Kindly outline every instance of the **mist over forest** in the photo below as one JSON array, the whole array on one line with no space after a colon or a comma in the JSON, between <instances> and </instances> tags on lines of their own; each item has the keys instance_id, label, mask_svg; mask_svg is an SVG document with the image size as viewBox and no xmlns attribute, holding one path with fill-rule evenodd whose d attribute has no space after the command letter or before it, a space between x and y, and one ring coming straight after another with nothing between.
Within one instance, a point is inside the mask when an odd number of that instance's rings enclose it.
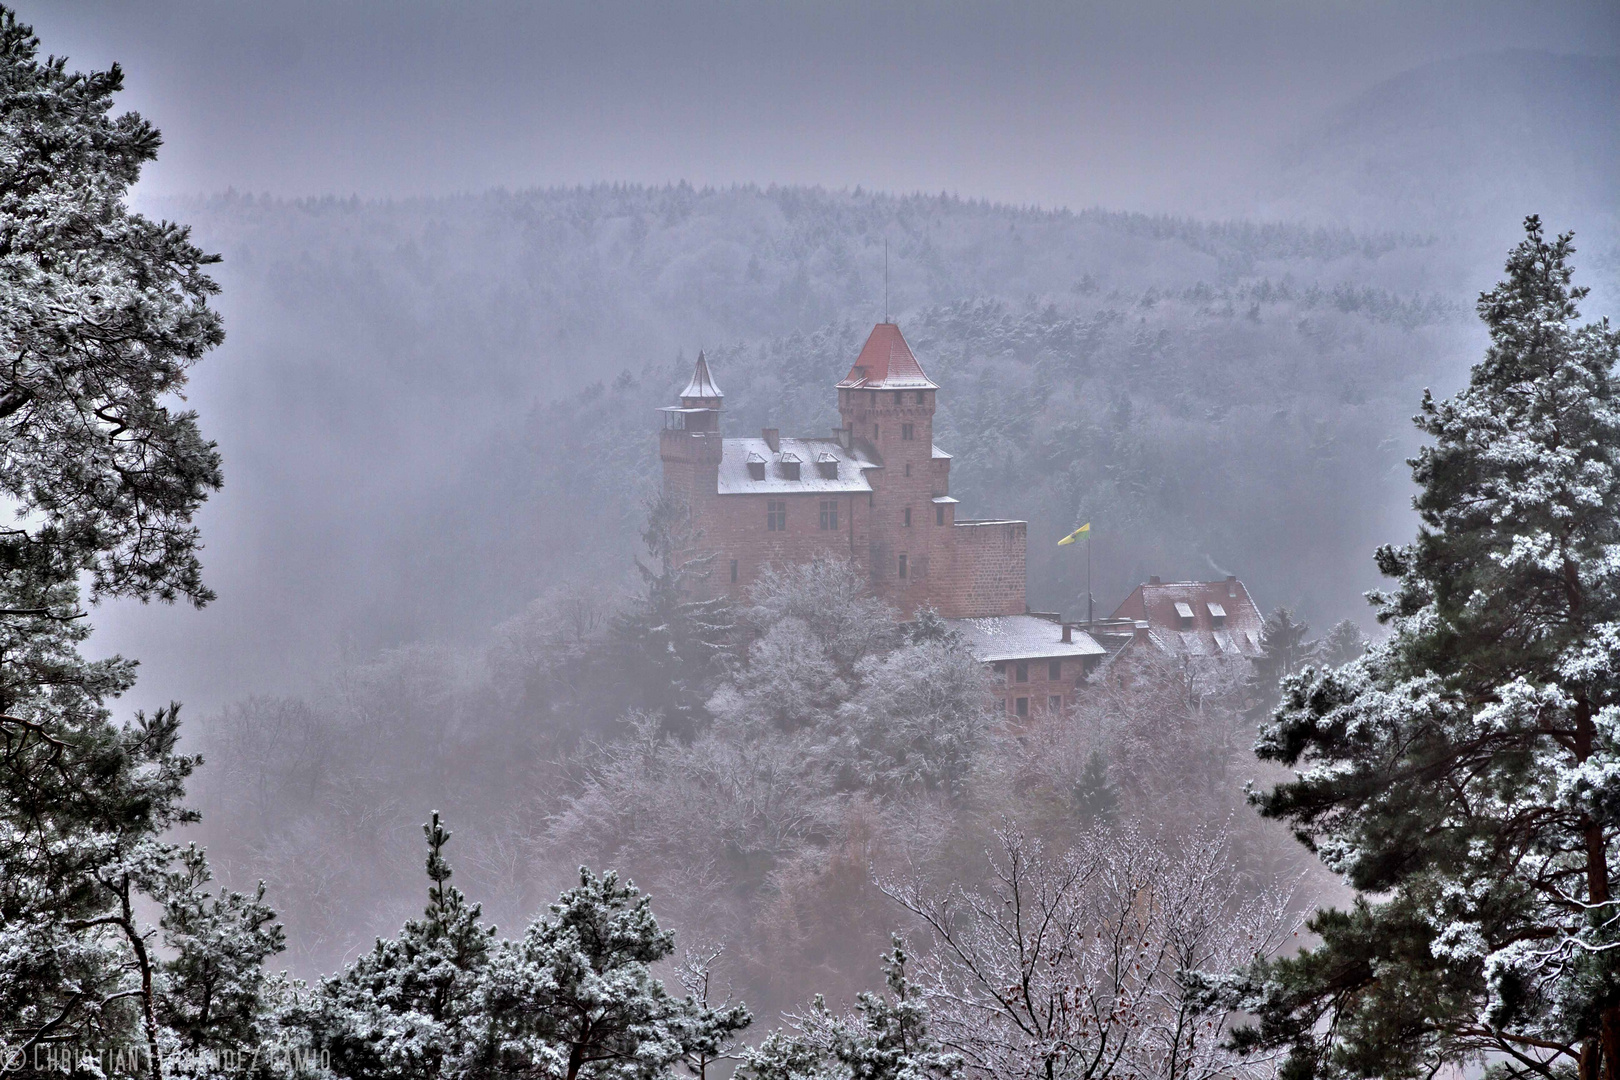
<instances>
[{"instance_id":1,"label":"mist over forest","mask_svg":"<svg viewBox=\"0 0 1620 1080\"><path fill-rule=\"evenodd\" d=\"M286 940L259 949L266 969L289 971L262 1030L339 1047L388 940L450 916L537 941L551 899L613 893L576 869L614 870L646 891L678 945L647 957L669 986L724 985L754 1011L748 1049L721 1053L755 1080L835 1075L781 1064L761 1037L785 1018L802 1043L836 1059L842 1021L804 1010L813 993L873 1020L872 988L904 1000L890 933L907 933L942 1046L966 1059L917 1067L938 1080L1003 1076L956 983L972 966L952 932L990 935L1007 868L1091 883L1081 924L1160 944L1164 974L1116 981L1108 1010L1163 1019L1164 1001L1228 1034L1262 1007L1182 975L1192 967L1257 970L1324 929L1306 913L1390 888L1309 849L1253 807L1297 776L1280 720L1363 686L1389 634L1364 594L1403 582L1383 608L1416 618L1415 556L1373 555L1417 531L1412 460L1440 426L1413 427L1422 402L1462 392L1498 330L1478 306L1535 213L1551 237L1571 229L1585 318L1620 312L1620 60L1519 49L1438 59L1377 83L1271 139L1199 213L1009 204L953 190L925 193L778 182L510 187L421 197L133 192L134 211L187 225L210 265L226 339L190 376L184 399L223 458L224 484L196 513L208 606L149 604L162 590L91 591L89 657L139 660L138 684L111 661L91 688L123 712L186 702L162 754L201 753L169 837L199 844L221 883L271 906ZM898 618L839 560L772 569L735 609L693 608L658 453L659 408L675 404L700 351L724 394L723 435L829 435L840 424L836 389L876 322L893 320L939 390L932 439L952 456L950 492L973 517L1028 521L1028 608L1087 618L1087 554L1097 617L1108 617L1140 582L1241 579L1268 620L1251 662L1185 663L1133 646L1044 722L1018 729L986 711L987 670L937 617ZM1240 1067L1213 1039L1198 1044L1212 1075L1272 1075L1278 1054ZM1090 522L1088 549L1057 545ZM1123 1061L1161 1061L1134 1042Z\"/></svg>"},{"instance_id":2,"label":"mist over forest","mask_svg":"<svg viewBox=\"0 0 1620 1080\"><path fill-rule=\"evenodd\" d=\"M198 374L195 401L220 416L229 486L202 514L219 600L197 618L164 620L138 650L150 667L173 663L197 682L202 733L263 698L320 713L358 682L386 699L349 707L386 713L394 744L419 727L445 760L411 782L416 797L387 818L390 846L362 887L370 897L347 946L385 930L415 905L410 852L421 803L453 811L474 787L480 823L508 791L472 769L454 733L477 726L499 676L489 668L507 634L585 590L599 620L631 592L647 501L659 486L655 409L672 402L701 348L726 393L725 432L827 433L837 422L832 387L881 313L886 242L890 311L942 389L936 441L955 456L953 492L978 513L1030 521L1030 605L1084 616L1084 570L1055 541L1081 520L1095 523L1093 591L1103 616L1138 582L1240 575L1267 610L1283 605L1322 630L1347 617L1373 630L1363 592L1380 584L1371 549L1409 529L1411 415L1424 388L1456 386L1479 348L1471 295L1494 273L1495 249L1473 264L1479 219L1415 183L1433 202L1409 206L1395 196L1353 225L1014 208L959 197L787 188L596 187L389 201L224 195L163 205L217 251L232 352ZM1444 172L1447 161L1401 159L1407 137L1378 144L1422 74L1373 90L1323 126L1354 138L1301 153L1335 176L1358 155L1380 163L1377 175ZM1607 296L1620 291L1620 242L1594 188L1553 189L1598 226L1583 244L1583 276ZM285 820L268 811L259 845L295 844L311 808L290 791ZM1614 67L1566 61L1571 92L1609 103ZM222 845L225 814L216 809L204 831L216 850L241 844L245 825ZM1524 58L1498 56L1500 82L1516 86ZM1615 147L1596 110L1584 145ZM398 892L376 893L375 876L391 865ZM1431 94L1431 112L1464 105Z\"/></svg>"},{"instance_id":3,"label":"mist over forest","mask_svg":"<svg viewBox=\"0 0 1620 1080\"><path fill-rule=\"evenodd\" d=\"M1520 206L1555 204L1579 235L1583 275L1601 306L1620 278L1612 183L1619 123L1613 61L1510 53L1436 65L1372 89L1281 143L1265 185L1282 218L1214 219L1000 206L961 197L790 188L593 187L386 201L231 194L155 204L225 256L219 271L231 342L220 363L198 370L192 400L220 414L219 439L234 465L227 489L203 511L221 601L193 620L110 611L102 641L137 633L149 669L184 671L192 702L212 705L321 672L333 653L479 634L564 577L627 575L641 503L656 475L654 408L671 403L699 349L708 350L727 398L728 435L777 424L790 433L825 433L834 421L832 387L882 307L887 242L890 309L943 385L941 433L967 504L1031 521L1031 598L1074 614L1085 587L1046 541L1095 516L1094 591L1106 606L1143 578L1240 573L1270 605L1290 604L1318 624L1368 616L1358 594L1378 583L1367 552L1406 527L1411 413L1423 386L1456 386L1480 342L1472 305L1516 228ZM1520 116L1550 108L1569 128L1486 126L1474 101ZM1408 125L1462 133L1436 143ZM1558 76L1526 85L1528 67Z\"/></svg>"}]
</instances>

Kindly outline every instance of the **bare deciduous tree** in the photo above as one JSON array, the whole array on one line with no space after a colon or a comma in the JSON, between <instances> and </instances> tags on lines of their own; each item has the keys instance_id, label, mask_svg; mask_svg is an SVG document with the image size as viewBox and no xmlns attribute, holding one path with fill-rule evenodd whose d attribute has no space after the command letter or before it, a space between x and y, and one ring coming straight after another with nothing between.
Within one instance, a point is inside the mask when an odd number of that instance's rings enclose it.
<instances>
[{"instance_id":1,"label":"bare deciduous tree","mask_svg":"<svg viewBox=\"0 0 1620 1080\"><path fill-rule=\"evenodd\" d=\"M1117 1075L1192 1080L1259 1075L1268 1070L1268 1061L1238 1058L1221 1046L1232 1012L1211 989L1225 973L1276 950L1299 926L1288 889L1275 885L1243 894L1227 869L1227 837L1221 832L1177 850L1136 828L1096 833L1058 857L1048 857L1039 843L1009 824L997 833L999 849L991 856L992 887L984 893L955 886L940 891L920 880L886 884L883 890L923 921L934 934L934 950L919 963L935 1027L947 1046L962 1055L970 1071L988 1080L1100 1080Z\"/></svg>"}]
</instances>

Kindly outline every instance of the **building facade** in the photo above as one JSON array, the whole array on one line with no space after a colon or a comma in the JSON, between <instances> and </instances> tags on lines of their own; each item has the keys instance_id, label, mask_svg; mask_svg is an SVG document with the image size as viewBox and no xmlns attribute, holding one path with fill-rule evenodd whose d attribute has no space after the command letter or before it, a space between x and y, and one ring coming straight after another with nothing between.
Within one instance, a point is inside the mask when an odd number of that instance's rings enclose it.
<instances>
[{"instance_id":1,"label":"building facade","mask_svg":"<svg viewBox=\"0 0 1620 1080\"><path fill-rule=\"evenodd\" d=\"M976 657L990 668L994 710L1013 717L1060 713L1072 706L1080 689L1106 655L1106 649L1076 624L1062 622L1057 614L1029 613L1022 615L948 620L954 630L960 633Z\"/></svg>"},{"instance_id":2,"label":"building facade","mask_svg":"<svg viewBox=\"0 0 1620 1080\"><path fill-rule=\"evenodd\" d=\"M932 442L938 386L925 373L895 323L877 324L845 378L836 384L841 424L829 436L785 437L772 427L753 437L727 438L720 433L724 398L702 354L678 405L664 408L660 447L665 489L681 495L691 507L700 554L712 556L706 590L741 598L766 566L789 566L831 553L846 558L866 575L875 594L893 604L903 620L930 606L947 619L1025 616L1026 522L958 518L958 501L949 494L951 456Z\"/></svg>"}]
</instances>

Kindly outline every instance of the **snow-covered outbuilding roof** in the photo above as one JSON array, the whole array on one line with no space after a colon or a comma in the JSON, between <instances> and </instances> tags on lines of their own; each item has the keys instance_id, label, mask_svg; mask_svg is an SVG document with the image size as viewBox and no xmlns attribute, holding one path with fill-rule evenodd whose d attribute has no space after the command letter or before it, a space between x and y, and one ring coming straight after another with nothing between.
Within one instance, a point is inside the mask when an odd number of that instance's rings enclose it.
<instances>
[{"instance_id":1,"label":"snow-covered outbuilding roof","mask_svg":"<svg viewBox=\"0 0 1620 1080\"><path fill-rule=\"evenodd\" d=\"M1072 641L1063 642L1063 624L1033 615L1019 615L943 620L953 629L961 634L976 658L983 662L1071 657L1101 657L1107 651L1085 632L1076 628L1071 630Z\"/></svg>"},{"instance_id":2,"label":"snow-covered outbuilding roof","mask_svg":"<svg viewBox=\"0 0 1620 1080\"><path fill-rule=\"evenodd\" d=\"M1162 582L1155 578L1137 587L1114 613L1114 619L1138 620L1149 628L1147 637L1157 647L1169 653L1205 657L1251 658L1260 655L1262 616L1243 583L1233 576L1220 582Z\"/></svg>"},{"instance_id":3,"label":"snow-covered outbuilding roof","mask_svg":"<svg viewBox=\"0 0 1620 1080\"><path fill-rule=\"evenodd\" d=\"M764 438L726 438L722 440L722 454L718 472L718 494L866 493L873 490L864 470L881 466L864 456L858 447L845 448L832 438L799 438L781 437L775 450ZM764 462L763 476L756 480L747 466ZM798 470L795 466L804 461L814 461L818 467L813 470ZM796 478L788 474L798 471Z\"/></svg>"}]
</instances>

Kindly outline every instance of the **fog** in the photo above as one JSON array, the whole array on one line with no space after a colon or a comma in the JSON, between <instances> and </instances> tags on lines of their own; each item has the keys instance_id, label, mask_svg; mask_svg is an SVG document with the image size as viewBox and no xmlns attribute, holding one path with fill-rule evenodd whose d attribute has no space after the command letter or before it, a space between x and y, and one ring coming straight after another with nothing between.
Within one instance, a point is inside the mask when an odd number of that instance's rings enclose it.
<instances>
[{"instance_id":1,"label":"fog","mask_svg":"<svg viewBox=\"0 0 1620 1080\"><path fill-rule=\"evenodd\" d=\"M833 192L942 192L1001 205L999 229L1028 205L1327 225L1427 239L1360 265L1275 262L1264 271L1308 285L1371 287L1455 304L1454 347L1415 349L1407 391L1467 363L1470 297L1490 281L1524 211L1579 231L1598 296L1615 273L1613 176L1620 171L1616 18L1611 5L1208 5L830 6L450 5L277 5L154 3L23 7L50 48L85 64L123 63L129 104L161 125L167 146L136 191L142 206L193 224L205 246L222 252L229 344L197 373L192 392L231 463L227 487L205 510L218 605L201 615L159 609L107 612L98 642L143 658L148 674L137 693L214 708L240 693L286 690L348 642L362 648L498 622L544 572L517 552L486 567L501 584L478 583L424 523L451 518L479 537L499 530L468 518L455 493L478 445L519 429L525 411L646 363L880 314L882 234L903 211L877 203L777 252L773 280L810 268L812 303L746 281L747 245L781 240L771 199L703 199L696 226L660 229L650 249L607 254L624 268L650 258L661 268L581 281L578 262L616 242L620 208L547 191L573 184L820 185ZM968 237L936 267L914 270L899 227L892 269L893 306L904 317L965 300L1067 297L1085 272L1108 291L1185 288L1239 275L1171 242L1075 249L1073 231L1046 230L1042 263L1004 258L987 265ZM1340 569L1402 513L1399 449L1381 495L1349 504L1326 563ZM1372 582L1350 574L1327 601L1302 568L1263 592L1326 618L1356 614L1354 594ZM570 238L507 233L515 204L591 218ZM1405 447L1409 393L1390 401L1381 437ZM1230 551L1198 553L1266 581L1269 571ZM410 283L394 258L402 243L418 253ZM361 198L326 210L288 199ZM794 408L824 410L829 399L811 393ZM822 427L823 412L776 422Z\"/></svg>"},{"instance_id":2,"label":"fog","mask_svg":"<svg viewBox=\"0 0 1620 1080\"><path fill-rule=\"evenodd\" d=\"M169 143L141 190L165 195L237 190L280 195L401 196L596 182L787 183L960 194L1016 204L1190 212L1253 213L1255 166L1280 139L1381 81L1431 62L1508 48L1613 56L1619 31L1612 3L1270 3L1266 2L766 4L521 3L275 4L156 0L149 3L22 4L49 48L96 66L120 60L128 71L127 103L161 124Z\"/></svg>"},{"instance_id":3,"label":"fog","mask_svg":"<svg viewBox=\"0 0 1620 1080\"><path fill-rule=\"evenodd\" d=\"M751 950L732 973L768 1009L869 984L893 914L870 883L872 866L959 870L1002 812L1028 812L1055 839L1077 832L1039 793L1074 789L1094 751L1122 768L1122 807L1178 834L1242 814L1253 722L1234 674L1169 675L1189 712L1115 688L1048 744L988 747L972 797L897 799L880 777L841 803L820 791L783 812L800 832L698 818L691 790L636 759L640 701L600 652L634 592L647 502L659 486L656 407L672 404L701 348L726 394L726 434L825 432L837 421L834 388L886 305L940 389L936 441L954 456L951 492L976 514L1029 521L1029 606L1083 617L1086 579L1058 537L1090 520L1099 616L1145 579L1242 577L1265 612L1286 604L1322 635L1342 619L1375 634L1362 593L1379 585L1372 549L1411 537L1411 418L1425 387L1451 393L1484 347L1473 307L1529 213L1575 233L1589 316L1620 312L1620 13L1612 3L824 4L20 3L48 50L80 67L125 66L123 102L162 128L166 146L135 192L141 210L189 224L218 266L227 342L198 366L186 397L225 456L226 484L200 515L215 602L205 609L110 603L97 609L91 651L139 658L143 675L119 710L186 702L189 740L210 758L195 784L205 838L230 880L269 879L300 976L329 970L420 908L418 823L436 806L464 831L465 886L516 924L582 861L616 860L658 892L677 926ZM1242 819L1232 863L1254 879L1305 872L1286 834ZM848 692L817 714L853 723L894 640L829 663ZM739 767L709 735L671 750L688 778ZM644 794L670 838L609 812ZM723 704L751 692L739 667L714 692Z\"/></svg>"}]
</instances>

